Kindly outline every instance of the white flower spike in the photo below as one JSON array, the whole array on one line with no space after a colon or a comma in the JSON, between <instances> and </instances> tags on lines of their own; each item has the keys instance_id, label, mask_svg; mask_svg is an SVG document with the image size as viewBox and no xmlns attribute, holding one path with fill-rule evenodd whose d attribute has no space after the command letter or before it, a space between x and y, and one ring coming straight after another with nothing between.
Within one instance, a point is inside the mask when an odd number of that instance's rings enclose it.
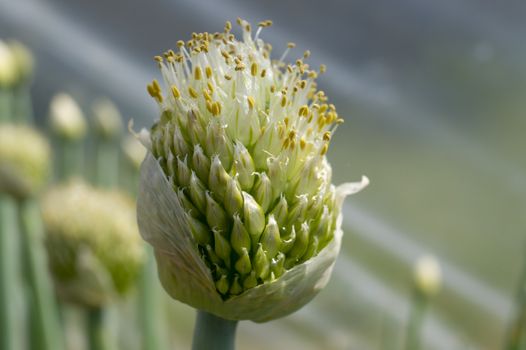
<instances>
[{"instance_id":1,"label":"white flower spike","mask_svg":"<svg viewBox=\"0 0 526 350\"><path fill-rule=\"evenodd\" d=\"M237 20L243 31L243 40L239 42L231 32L231 23L227 22L223 33L194 33L188 42L178 41L178 53L171 50L156 58L163 78L163 88L155 79L146 89L160 107L160 120L153 125L146 145L149 151L141 170L141 182L138 201L138 221L141 234L155 249L161 282L171 296L194 307L231 320L247 319L262 322L286 315L300 308L314 297L327 283L341 244L341 205L345 196L359 191L369 183L365 176L361 182L337 187L331 184L331 169L326 157L331 137L338 124L343 122L323 92L316 89L317 73L304 62L309 52L292 64L270 59L271 47L259 38L261 29L270 25L270 21L262 21L255 36L246 20Z\"/></svg>"}]
</instances>

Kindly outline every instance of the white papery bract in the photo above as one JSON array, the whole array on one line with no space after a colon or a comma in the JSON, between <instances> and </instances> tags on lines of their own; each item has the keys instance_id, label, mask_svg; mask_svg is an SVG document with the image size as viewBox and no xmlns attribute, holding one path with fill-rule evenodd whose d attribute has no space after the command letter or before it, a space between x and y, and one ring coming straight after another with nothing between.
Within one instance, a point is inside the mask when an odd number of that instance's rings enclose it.
<instances>
[{"instance_id":1,"label":"white papery bract","mask_svg":"<svg viewBox=\"0 0 526 350\"><path fill-rule=\"evenodd\" d=\"M237 20L243 30L243 40L239 41L230 33L231 25L227 22L224 33L194 33L189 42L178 41L178 53L171 50L156 58L164 80L164 90L155 79L148 87L148 92L158 103L161 115L147 138L141 137L150 151L142 167L138 209L139 228L144 239L154 246L163 286L174 298L229 319L269 320L290 313L306 303L326 284L340 245L339 214L344 196L358 191L369 182L364 176L360 184L349 184L338 188L331 184L331 168L326 159L331 135L342 121L322 91L317 91L315 82L318 72L311 70L304 61L309 55L308 51L292 65L270 59L271 47L259 38L261 29L270 25L270 21L261 22L254 36L247 21Z\"/></svg>"}]
</instances>

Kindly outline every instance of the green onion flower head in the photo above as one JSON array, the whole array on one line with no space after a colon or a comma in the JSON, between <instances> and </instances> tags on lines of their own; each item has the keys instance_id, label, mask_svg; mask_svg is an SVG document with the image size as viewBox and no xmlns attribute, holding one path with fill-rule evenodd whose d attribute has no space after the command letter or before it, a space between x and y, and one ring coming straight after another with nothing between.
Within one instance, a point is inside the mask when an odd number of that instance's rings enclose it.
<instances>
[{"instance_id":1,"label":"green onion flower head","mask_svg":"<svg viewBox=\"0 0 526 350\"><path fill-rule=\"evenodd\" d=\"M156 57L163 79L163 87L155 80L146 88L160 108L160 118L147 134L144 130L139 136L150 151L142 165L138 207L138 221L141 234L154 248L162 284L171 296L196 308L233 320L247 319L263 322L289 314L308 302L326 285L339 250L342 236L340 210L344 197L361 189L369 180L335 187L331 182L331 168L326 158L331 136L342 120L323 92L317 90L315 81L319 72L312 70L304 61L309 55L308 51L293 64L271 60L271 47L258 38L262 29L270 25L270 21L261 22L254 36L247 21L237 20L243 31L243 40L238 40L230 33L231 25L228 21L223 32L194 34L188 42L179 41L177 52L170 50Z\"/></svg>"},{"instance_id":2,"label":"green onion flower head","mask_svg":"<svg viewBox=\"0 0 526 350\"><path fill-rule=\"evenodd\" d=\"M424 255L418 259L414 267L414 285L418 293L426 297L431 297L437 294L440 290L442 282L442 274L440 265L438 261L434 256L428 255Z\"/></svg>"},{"instance_id":3,"label":"green onion flower head","mask_svg":"<svg viewBox=\"0 0 526 350\"><path fill-rule=\"evenodd\" d=\"M50 122L52 131L57 135L62 138L73 141L82 139L86 134L87 130L87 126L83 112L77 103L69 94L63 93L57 93L52 99L50 104L49 113Z\"/></svg>"},{"instance_id":4,"label":"green onion flower head","mask_svg":"<svg viewBox=\"0 0 526 350\"><path fill-rule=\"evenodd\" d=\"M92 307L102 306L115 296L121 295L128 291L138 276L144 258L142 242L138 237L133 200L119 192L96 189L78 180L51 189L44 196L42 202L42 213L46 231L46 245L48 249L50 267L58 294L64 300Z\"/></svg>"},{"instance_id":5,"label":"green onion flower head","mask_svg":"<svg viewBox=\"0 0 526 350\"><path fill-rule=\"evenodd\" d=\"M104 98L100 98L94 102L92 109L93 111L93 117L95 129L100 136L106 139L111 139L119 135L122 131L123 127L121 114L115 105L108 99Z\"/></svg>"},{"instance_id":6,"label":"green onion flower head","mask_svg":"<svg viewBox=\"0 0 526 350\"><path fill-rule=\"evenodd\" d=\"M12 51L8 45L0 39L0 88L11 87L15 82L17 78L17 70L16 59Z\"/></svg>"},{"instance_id":7,"label":"green onion flower head","mask_svg":"<svg viewBox=\"0 0 526 350\"><path fill-rule=\"evenodd\" d=\"M47 182L50 171L50 159L51 155L50 146L46 138L34 129L27 126L8 124L0 124L0 192L7 193L17 198L21 199L29 197L38 193Z\"/></svg>"},{"instance_id":8,"label":"green onion flower head","mask_svg":"<svg viewBox=\"0 0 526 350\"><path fill-rule=\"evenodd\" d=\"M11 50L14 60L16 68L17 74L17 82L20 83L27 82L31 77L34 69L35 61L32 52L25 45L18 41L14 40L9 41L8 45Z\"/></svg>"}]
</instances>

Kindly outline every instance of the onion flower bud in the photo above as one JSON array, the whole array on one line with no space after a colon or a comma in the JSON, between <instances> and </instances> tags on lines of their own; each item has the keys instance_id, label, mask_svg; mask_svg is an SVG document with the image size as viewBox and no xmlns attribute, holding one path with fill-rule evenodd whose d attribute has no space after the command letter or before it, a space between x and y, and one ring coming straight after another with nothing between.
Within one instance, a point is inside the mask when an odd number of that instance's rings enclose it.
<instances>
[{"instance_id":1,"label":"onion flower bud","mask_svg":"<svg viewBox=\"0 0 526 350\"><path fill-rule=\"evenodd\" d=\"M22 199L32 196L38 193L47 182L50 172L50 162L51 152L49 143L41 134L32 128L20 125L4 124L0 124L0 192L5 192L17 198Z\"/></svg>"},{"instance_id":2,"label":"onion flower bud","mask_svg":"<svg viewBox=\"0 0 526 350\"><path fill-rule=\"evenodd\" d=\"M46 234L46 246L48 250L50 267L58 295L64 300L90 307L101 307L115 296L124 294L133 284L138 276L144 257L144 252L135 221L134 203L130 198L119 192L96 189L78 180L48 190L42 200L42 213Z\"/></svg>"},{"instance_id":3,"label":"onion flower bud","mask_svg":"<svg viewBox=\"0 0 526 350\"><path fill-rule=\"evenodd\" d=\"M365 187L369 181L364 176L361 182L335 186L331 184L331 169L326 157L331 135L342 121L322 91L316 89L317 72L310 69L302 58L291 65L270 59L270 46L259 38L261 28L270 25L270 21L261 22L257 34L252 35L250 23L240 20L244 39L238 40L230 32L231 26L228 21L224 33L195 33L189 42L178 41L178 52L170 50L156 58L163 78L163 85L155 80L146 88L160 108L160 118L150 129L149 135L143 130L140 137L149 151L142 165L138 205L138 222L142 237L154 247L162 285L171 296L194 307L231 320L247 319L263 322L289 314L310 301L327 283L340 247L342 234L340 212L344 197Z\"/></svg>"}]
</instances>

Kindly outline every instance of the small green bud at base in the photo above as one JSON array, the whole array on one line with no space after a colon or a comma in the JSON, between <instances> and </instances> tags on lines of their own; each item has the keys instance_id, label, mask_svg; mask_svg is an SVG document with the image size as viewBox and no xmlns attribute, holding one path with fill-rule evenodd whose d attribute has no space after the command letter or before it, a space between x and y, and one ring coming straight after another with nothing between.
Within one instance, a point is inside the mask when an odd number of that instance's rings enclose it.
<instances>
[{"instance_id":1,"label":"small green bud at base","mask_svg":"<svg viewBox=\"0 0 526 350\"><path fill-rule=\"evenodd\" d=\"M281 241L280 236L279 229L275 220L273 216L270 214L268 222L261 237L260 242L268 257L270 259L274 258L280 249L281 245Z\"/></svg>"},{"instance_id":2,"label":"small green bud at base","mask_svg":"<svg viewBox=\"0 0 526 350\"><path fill-rule=\"evenodd\" d=\"M250 258L248 254L248 250L245 248L243 248L242 251L240 258L238 260L235 265L235 269L242 275L246 275L247 274L252 270L252 264L251 266Z\"/></svg>"},{"instance_id":3,"label":"small green bud at base","mask_svg":"<svg viewBox=\"0 0 526 350\"><path fill-rule=\"evenodd\" d=\"M243 224L240 219L239 215L234 215L233 219L234 219L233 227L230 238L232 246L238 255L242 255L246 252L250 251L251 245L251 241L248 232Z\"/></svg>"},{"instance_id":4,"label":"small green bud at base","mask_svg":"<svg viewBox=\"0 0 526 350\"><path fill-rule=\"evenodd\" d=\"M262 247L261 243L259 243L258 246L254 259L254 268L256 273L256 277L261 279L265 279L268 275L270 271L269 269L270 267L269 260Z\"/></svg>"},{"instance_id":5,"label":"small green bud at base","mask_svg":"<svg viewBox=\"0 0 526 350\"><path fill-rule=\"evenodd\" d=\"M217 255L224 263L229 269L230 265L230 259L231 249L230 244L229 244L227 239L223 237L219 231L215 230L213 230L215 245L215 252Z\"/></svg>"}]
</instances>

